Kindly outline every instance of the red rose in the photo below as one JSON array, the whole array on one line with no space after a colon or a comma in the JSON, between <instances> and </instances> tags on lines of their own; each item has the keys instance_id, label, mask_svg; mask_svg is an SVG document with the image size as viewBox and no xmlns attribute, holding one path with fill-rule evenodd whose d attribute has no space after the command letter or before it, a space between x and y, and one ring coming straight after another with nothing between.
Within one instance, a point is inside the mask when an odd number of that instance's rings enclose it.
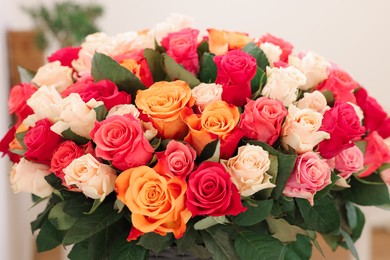
<instances>
[{"instance_id":1,"label":"red rose","mask_svg":"<svg viewBox=\"0 0 390 260\"><path fill-rule=\"evenodd\" d=\"M166 50L167 54L173 58L177 63L182 64L184 68L194 74L198 74L199 64L197 49L197 38L199 31L195 29L186 28L176 32L170 33L164 38L162 40L161 44Z\"/></svg>"},{"instance_id":2,"label":"red rose","mask_svg":"<svg viewBox=\"0 0 390 260\"><path fill-rule=\"evenodd\" d=\"M45 118L40 120L36 122L35 126L29 129L26 134L24 138L24 142L27 148L27 150L24 155L27 159L32 161L49 165L52 157L53 153L62 142L62 137L50 130L51 124L49 120Z\"/></svg>"},{"instance_id":3,"label":"red rose","mask_svg":"<svg viewBox=\"0 0 390 260\"><path fill-rule=\"evenodd\" d=\"M67 66L71 68L73 68L72 63L72 61L78 59L79 52L81 48L82 47L67 47L60 49L55 52L50 56L47 58L49 62L60 61L61 65L63 66Z\"/></svg>"},{"instance_id":4,"label":"red rose","mask_svg":"<svg viewBox=\"0 0 390 260\"><path fill-rule=\"evenodd\" d=\"M16 131L16 126L12 126L8 131L5 136L1 139L0 144L0 153L2 153L2 157L5 157L3 156L8 155L10 159L13 163L18 163L20 160L21 156L17 154L13 153L9 151L9 147L10 143L14 140Z\"/></svg>"},{"instance_id":5,"label":"red rose","mask_svg":"<svg viewBox=\"0 0 390 260\"><path fill-rule=\"evenodd\" d=\"M282 124L284 119L288 113L282 102L278 100L262 97L254 101L251 100L246 104L244 112L241 116L240 127L242 129L245 131L246 137L268 143L268 144L272 145L276 141L280 134Z\"/></svg>"},{"instance_id":6,"label":"red rose","mask_svg":"<svg viewBox=\"0 0 390 260\"><path fill-rule=\"evenodd\" d=\"M319 149L320 153L324 158L329 159L336 156L338 154L343 150L353 146L354 145L353 140L359 140L365 131L365 127L361 126L360 121L354 109L351 104L340 102L336 102L333 108L325 112L322 121L322 125L319 130L324 131L330 134L330 139L326 139L322 141L319 145Z\"/></svg>"},{"instance_id":7,"label":"red rose","mask_svg":"<svg viewBox=\"0 0 390 260\"><path fill-rule=\"evenodd\" d=\"M17 123L16 124L17 126L29 115L33 114L33 110L27 105L27 101L37 89L38 88L34 85L29 83L22 83L18 85L16 85L11 89L10 96L8 101L9 113L11 114L15 113L18 119Z\"/></svg>"},{"instance_id":8,"label":"red rose","mask_svg":"<svg viewBox=\"0 0 390 260\"><path fill-rule=\"evenodd\" d=\"M256 59L250 55L240 50L232 50L223 55L213 57L217 67L217 77L215 83L223 85L222 100L237 106L242 106L246 103L246 99L252 96L250 81L255 75L257 70L257 66Z\"/></svg>"},{"instance_id":9,"label":"red rose","mask_svg":"<svg viewBox=\"0 0 390 260\"><path fill-rule=\"evenodd\" d=\"M203 162L198 168L198 169L191 174L188 181L188 186L186 194L187 198L186 205L191 212L193 216L200 215L214 216L233 215L237 215L245 211L246 209L241 202L240 195L236 186L231 181L230 176L225 169L220 163L212 162Z\"/></svg>"},{"instance_id":10,"label":"red rose","mask_svg":"<svg viewBox=\"0 0 390 260\"><path fill-rule=\"evenodd\" d=\"M390 137L390 117L387 117L383 122L379 128L378 127L377 131L382 138L386 138Z\"/></svg>"},{"instance_id":11,"label":"red rose","mask_svg":"<svg viewBox=\"0 0 390 260\"><path fill-rule=\"evenodd\" d=\"M292 53L293 47L294 46L290 43L281 38L278 38L268 33L267 34L261 37L258 41L258 45L260 45L262 43L268 42L280 47L282 51L282 53L280 57L280 61L284 62L288 62L288 56Z\"/></svg>"},{"instance_id":12,"label":"red rose","mask_svg":"<svg viewBox=\"0 0 390 260\"><path fill-rule=\"evenodd\" d=\"M227 159L231 158L236 151L238 144L243 137L245 136L245 132L241 129L237 127L234 129L227 135L222 139L220 139L221 144L220 153L220 158L228 160Z\"/></svg>"},{"instance_id":13,"label":"red rose","mask_svg":"<svg viewBox=\"0 0 390 260\"><path fill-rule=\"evenodd\" d=\"M140 123L137 119L130 115L120 116L115 114L100 122L96 122L94 128L91 132L92 139L96 144L95 153L96 151L96 156L103 158L103 159L112 161L113 166L120 170L125 170L134 167L145 165L149 162L152 157L154 151L152 147L145 137L140 125Z\"/></svg>"},{"instance_id":14,"label":"red rose","mask_svg":"<svg viewBox=\"0 0 390 260\"><path fill-rule=\"evenodd\" d=\"M84 102L87 102L93 98L98 101L102 101L106 107L109 111L113 106L121 104L130 104L131 100L131 96L127 93L123 91L118 91L118 87L112 82L108 80L102 80L98 82L92 82L88 79L78 82L67 88L62 95L66 97L72 93L78 93Z\"/></svg>"}]
</instances>

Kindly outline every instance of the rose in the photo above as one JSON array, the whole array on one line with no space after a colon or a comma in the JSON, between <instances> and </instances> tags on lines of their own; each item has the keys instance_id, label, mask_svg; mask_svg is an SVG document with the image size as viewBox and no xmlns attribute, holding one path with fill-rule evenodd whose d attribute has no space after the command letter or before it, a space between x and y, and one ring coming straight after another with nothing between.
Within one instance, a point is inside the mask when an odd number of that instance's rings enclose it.
<instances>
[{"instance_id":1,"label":"rose","mask_svg":"<svg viewBox=\"0 0 390 260\"><path fill-rule=\"evenodd\" d=\"M261 190L274 187L276 186L270 182L271 176L266 172L269 170L270 164L269 153L259 146L251 145L247 144L246 146L242 146L238 148L238 152L237 156L233 157L228 160L221 160L221 163L224 165L231 177L232 181L237 187L240 193L240 195L245 197L250 196Z\"/></svg>"},{"instance_id":2,"label":"rose","mask_svg":"<svg viewBox=\"0 0 390 260\"><path fill-rule=\"evenodd\" d=\"M0 152L2 153L2 157L5 157L3 156L8 155L9 159L14 163L18 163L21 157L21 156L10 151L13 148L9 146L13 141L14 139L15 141L16 126L12 126L0 141Z\"/></svg>"},{"instance_id":3,"label":"rose","mask_svg":"<svg viewBox=\"0 0 390 260\"><path fill-rule=\"evenodd\" d=\"M192 89L192 96L193 96L195 100L195 104L200 112L202 112L207 104L212 103L210 102L221 100L222 92L222 85L215 84L211 83L211 84L202 83Z\"/></svg>"},{"instance_id":4,"label":"rose","mask_svg":"<svg viewBox=\"0 0 390 260\"><path fill-rule=\"evenodd\" d=\"M162 22L156 24L150 32L151 35L159 41L169 33L172 32L178 31L185 28L189 28L192 27L193 23L193 18L189 16L184 15L175 13L173 13Z\"/></svg>"},{"instance_id":5,"label":"rose","mask_svg":"<svg viewBox=\"0 0 390 260\"><path fill-rule=\"evenodd\" d=\"M50 167L50 171L56 174L57 177L61 178L64 183L65 183L63 169L67 167L74 159L81 157L84 153L83 149L77 145L77 144L70 140L68 140L64 142L59 146L57 148L53 153L51 160Z\"/></svg>"},{"instance_id":6,"label":"rose","mask_svg":"<svg viewBox=\"0 0 390 260\"><path fill-rule=\"evenodd\" d=\"M21 83L21 84L13 86L11 89L9 99L8 98L8 103L9 113L11 114L15 113L18 119L16 125L19 125L28 115L33 114L33 110L27 105L27 101L33 94L37 90L36 86L30 83Z\"/></svg>"},{"instance_id":7,"label":"rose","mask_svg":"<svg viewBox=\"0 0 390 260\"><path fill-rule=\"evenodd\" d=\"M251 100L246 104L244 112L241 116L241 119L239 127L245 131L245 136L249 138L265 142L271 145L277 140L280 134L282 123L284 119L287 114L287 111L280 100L273 100L265 97L261 97L256 100Z\"/></svg>"},{"instance_id":8,"label":"rose","mask_svg":"<svg viewBox=\"0 0 390 260\"><path fill-rule=\"evenodd\" d=\"M73 160L67 167L63 169L66 185L71 186L73 185L79 189L88 197L94 199L98 199L101 201L103 201L107 195L111 193L114 189L115 180L117 176L115 170L109 166L101 163L95 158L90 154L86 154Z\"/></svg>"},{"instance_id":9,"label":"rose","mask_svg":"<svg viewBox=\"0 0 390 260\"><path fill-rule=\"evenodd\" d=\"M48 118L52 122L56 122L54 121L58 119L60 112L58 108L58 104L62 102L62 98L54 86L41 86L27 101L27 105L32 108L35 114L38 119Z\"/></svg>"},{"instance_id":10,"label":"rose","mask_svg":"<svg viewBox=\"0 0 390 260\"><path fill-rule=\"evenodd\" d=\"M81 48L82 47L64 47L66 48L62 48L53 53L52 55L47 58L49 62L51 62L60 61L60 62L62 66L66 66L72 68L72 61L78 59L78 55Z\"/></svg>"},{"instance_id":11,"label":"rose","mask_svg":"<svg viewBox=\"0 0 390 260\"><path fill-rule=\"evenodd\" d=\"M101 102L94 99L89 100L86 104L81 98L80 95L76 93L72 93L67 97L62 100L57 104L57 108L60 113L55 124L51 128L51 130L60 135L69 128L76 134L86 138L90 140L90 132L94 126L96 119L96 111L93 109L103 104Z\"/></svg>"},{"instance_id":12,"label":"rose","mask_svg":"<svg viewBox=\"0 0 390 260\"><path fill-rule=\"evenodd\" d=\"M14 193L22 192L26 192L31 193L39 197L43 198L49 196L53 192L53 188L47 182L44 177L50 174L48 166L44 164L34 163L29 161L24 158L21 158L20 162L13 165L10 176L10 182Z\"/></svg>"},{"instance_id":13,"label":"rose","mask_svg":"<svg viewBox=\"0 0 390 260\"><path fill-rule=\"evenodd\" d=\"M73 70L66 66L61 66L61 63L58 61L54 61L43 66L39 68L37 72L32 80L33 83L39 86L47 85L48 86L54 86L58 92L62 92L69 86L74 83L73 82L72 74Z\"/></svg>"},{"instance_id":14,"label":"rose","mask_svg":"<svg viewBox=\"0 0 390 260\"><path fill-rule=\"evenodd\" d=\"M154 168L155 171L163 175L167 175L171 177L177 176L178 177L184 179L191 173L195 166L196 152L192 147L186 144L172 140L168 144L166 150L162 152L157 152L156 155L158 161Z\"/></svg>"},{"instance_id":15,"label":"rose","mask_svg":"<svg viewBox=\"0 0 390 260\"><path fill-rule=\"evenodd\" d=\"M126 170L119 175L115 182L115 189L117 194L117 198L125 204L130 209L133 227L127 240L134 240L143 233L155 232L163 236L172 231L177 239L183 236L186 229L186 224L191 217L191 213L185 206L185 194L187 187L186 182L177 177L168 178L160 175L146 165Z\"/></svg>"},{"instance_id":16,"label":"rose","mask_svg":"<svg viewBox=\"0 0 390 260\"><path fill-rule=\"evenodd\" d=\"M246 103L246 99L252 96L250 81L255 75L257 70L257 66L256 59L250 55L240 50L234 50L226 53L227 54L216 56L214 57L214 61L217 67L217 76L215 82L216 84L220 84L223 86L222 99L227 102L233 104L237 106L242 106Z\"/></svg>"},{"instance_id":17,"label":"rose","mask_svg":"<svg viewBox=\"0 0 390 260\"><path fill-rule=\"evenodd\" d=\"M299 109L293 105L290 105L288 109L288 114L282 128L281 137L282 135L282 144L284 148L288 150L290 146L299 154L307 152L312 151L314 147L324 139L328 139L330 135L324 131L319 131L322 121L323 116L321 114L310 109Z\"/></svg>"},{"instance_id":18,"label":"rose","mask_svg":"<svg viewBox=\"0 0 390 260\"><path fill-rule=\"evenodd\" d=\"M191 212L193 216L201 215L214 216L237 215L245 211L247 209L241 204L240 195L236 186L232 182L229 175L220 163L212 162L203 162L190 176L188 182L188 188L186 194L187 199L186 204L187 207Z\"/></svg>"},{"instance_id":19,"label":"rose","mask_svg":"<svg viewBox=\"0 0 390 260\"><path fill-rule=\"evenodd\" d=\"M32 161L49 165L54 151L60 144L62 140L61 136L57 134L50 130L51 124L48 119L42 119L37 121L34 127L28 130L24 137L24 142L27 148L27 149L24 155L27 159Z\"/></svg>"},{"instance_id":20,"label":"rose","mask_svg":"<svg viewBox=\"0 0 390 260\"><path fill-rule=\"evenodd\" d=\"M207 29L208 33L208 40L210 52L219 55L225 54L228 50L237 49L241 49L247 44L253 40L247 35L249 34L238 32L232 32L210 28L211 29Z\"/></svg>"},{"instance_id":21,"label":"rose","mask_svg":"<svg viewBox=\"0 0 390 260\"><path fill-rule=\"evenodd\" d=\"M270 67L274 67L274 63L278 62L282 53L282 49L280 47L269 42L263 42L265 43L260 43L259 48L263 51L266 56Z\"/></svg>"},{"instance_id":22,"label":"rose","mask_svg":"<svg viewBox=\"0 0 390 260\"><path fill-rule=\"evenodd\" d=\"M153 76L150 70L146 59L143 55L143 52L139 52L135 57L130 58L126 57L123 59L119 59L119 63L138 77L146 87L150 87L154 82L153 80ZM120 57L114 57L117 59Z\"/></svg>"},{"instance_id":23,"label":"rose","mask_svg":"<svg viewBox=\"0 0 390 260\"><path fill-rule=\"evenodd\" d=\"M322 123L320 130L326 132L330 134L330 139L324 140L319 144L319 149L321 156L327 159L334 157L343 150L353 146L354 145L353 141L359 139L365 133L365 128L361 126L359 118L356 113L353 107L349 104L336 101L334 107L324 113Z\"/></svg>"},{"instance_id":24,"label":"rose","mask_svg":"<svg viewBox=\"0 0 390 260\"><path fill-rule=\"evenodd\" d=\"M275 45L280 47L282 51L282 53L280 56L280 61L285 62L287 62L288 58L292 51L293 47L294 46L290 43L281 38L278 38L268 33L259 38L258 42L259 46L261 43L271 43Z\"/></svg>"},{"instance_id":25,"label":"rose","mask_svg":"<svg viewBox=\"0 0 390 260\"><path fill-rule=\"evenodd\" d=\"M267 67L267 82L262 91L262 95L268 97L272 99L277 99L283 102L284 106L288 106L297 99L298 88L306 84L306 78L303 73L296 68L291 66L284 68L283 67L277 68L276 67L272 68Z\"/></svg>"},{"instance_id":26,"label":"rose","mask_svg":"<svg viewBox=\"0 0 390 260\"><path fill-rule=\"evenodd\" d=\"M380 176L384 183L387 183L385 184L390 185L390 168L388 168L380 172Z\"/></svg>"},{"instance_id":27,"label":"rose","mask_svg":"<svg viewBox=\"0 0 390 260\"><path fill-rule=\"evenodd\" d=\"M331 171L326 161L320 158L317 153L312 152L308 152L298 156L292 175L289 178L283 191L284 196L293 197L307 199L313 207L314 204L314 196L316 192L321 190L331 183Z\"/></svg>"},{"instance_id":28,"label":"rose","mask_svg":"<svg viewBox=\"0 0 390 260\"><path fill-rule=\"evenodd\" d=\"M191 90L186 82L178 80L171 82L161 81L153 84L150 88L138 92L135 101L136 106L143 111L143 113L147 114L164 138L169 139L181 139L187 134L187 126L180 117L182 110L186 107L192 107L194 103L194 100L191 95Z\"/></svg>"},{"instance_id":29,"label":"rose","mask_svg":"<svg viewBox=\"0 0 390 260\"><path fill-rule=\"evenodd\" d=\"M307 80L306 85L299 87L303 90L307 90L314 87L320 83L328 77L327 73L327 69L330 65L328 61L323 57L313 52L308 52L301 58L289 55L288 61L289 65L295 66L296 67L303 72Z\"/></svg>"},{"instance_id":30,"label":"rose","mask_svg":"<svg viewBox=\"0 0 390 260\"><path fill-rule=\"evenodd\" d=\"M96 155L106 160L112 161L113 166L120 170L125 170L129 168L147 164L152 157L154 151L152 147L144 136L139 121L131 115L120 116L118 115L114 115L100 122L96 122L94 127L91 132L91 136L96 145Z\"/></svg>"},{"instance_id":31,"label":"rose","mask_svg":"<svg viewBox=\"0 0 390 260\"><path fill-rule=\"evenodd\" d=\"M324 112L330 108L327 105L327 101L324 95L320 92L316 90L317 91L311 92L313 93L305 92L303 98L299 100L298 99L297 106L298 108L303 109L307 108L313 110L322 114L324 114Z\"/></svg>"},{"instance_id":32,"label":"rose","mask_svg":"<svg viewBox=\"0 0 390 260\"><path fill-rule=\"evenodd\" d=\"M360 149L355 145L342 151L334 158L335 162L335 167L339 172L340 170L339 176L340 176L345 179L349 178L353 173L357 173L358 171L362 170L364 161L364 156Z\"/></svg>"},{"instance_id":33,"label":"rose","mask_svg":"<svg viewBox=\"0 0 390 260\"><path fill-rule=\"evenodd\" d=\"M182 64L184 68L194 74L197 74L199 69L199 63L197 49L197 37L199 33L199 30L189 28L185 28L177 32L168 33L168 35L162 39L161 44L166 49L166 53L174 59L177 63Z\"/></svg>"}]
</instances>

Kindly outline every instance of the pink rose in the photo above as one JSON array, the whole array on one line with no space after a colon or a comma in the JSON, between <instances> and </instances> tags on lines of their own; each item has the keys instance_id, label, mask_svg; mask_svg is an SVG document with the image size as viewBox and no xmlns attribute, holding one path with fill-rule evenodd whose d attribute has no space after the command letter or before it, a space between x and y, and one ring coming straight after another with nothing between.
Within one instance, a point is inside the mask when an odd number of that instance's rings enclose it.
<instances>
[{"instance_id":1,"label":"pink rose","mask_svg":"<svg viewBox=\"0 0 390 260\"><path fill-rule=\"evenodd\" d=\"M268 33L267 34L262 36L258 41L258 44L264 43L268 42L280 47L282 51L281 55L280 56L280 61L285 62L287 63L289 55L291 54L293 49L293 45L290 43L281 38L278 38Z\"/></svg>"},{"instance_id":2,"label":"pink rose","mask_svg":"<svg viewBox=\"0 0 390 260\"><path fill-rule=\"evenodd\" d=\"M365 127L361 126L359 118L354 109L352 105L348 104L349 103L336 102L334 107L324 113L322 123L320 130L326 132L330 134L330 139L323 140L319 145L319 149L321 156L327 159L334 157L343 150L353 146L354 145L353 140L359 140L365 131Z\"/></svg>"},{"instance_id":3,"label":"pink rose","mask_svg":"<svg viewBox=\"0 0 390 260\"><path fill-rule=\"evenodd\" d=\"M10 96L8 101L9 113L11 114L15 113L18 119L17 124L18 125L29 115L33 114L33 110L27 105L27 101L37 89L38 88L34 85L29 83L22 83L18 85L13 86L10 92Z\"/></svg>"},{"instance_id":4,"label":"pink rose","mask_svg":"<svg viewBox=\"0 0 390 260\"><path fill-rule=\"evenodd\" d=\"M95 126L91 132L91 136L96 145L96 155L106 160L112 161L114 167L120 170L125 170L129 168L145 165L149 162L152 157L154 151L152 147L145 137L140 125L139 120L130 115L121 116L117 115L114 115L100 122L96 122Z\"/></svg>"},{"instance_id":5,"label":"pink rose","mask_svg":"<svg viewBox=\"0 0 390 260\"><path fill-rule=\"evenodd\" d=\"M264 97L262 97L254 101L251 100L246 104L244 112L241 116L240 128L245 131L246 137L268 143L268 144L272 145L276 141L280 134L282 124L284 119L288 112L281 101Z\"/></svg>"},{"instance_id":6,"label":"pink rose","mask_svg":"<svg viewBox=\"0 0 390 260\"><path fill-rule=\"evenodd\" d=\"M52 54L52 55L47 58L49 62L60 61L60 62L62 66L66 66L72 68L73 68L72 63L73 60L77 60L78 59L78 55L81 48L82 47L73 47L69 46L71 47L66 47L58 50Z\"/></svg>"},{"instance_id":7,"label":"pink rose","mask_svg":"<svg viewBox=\"0 0 390 260\"><path fill-rule=\"evenodd\" d=\"M168 33L168 35L162 39L161 45L166 49L167 54L173 58L177 63L182 64L184 68L194 74L197 74L199 69L199 65L197 49L197 38L199 31L195 29L186 28L176 32Z\"/></svg>"},{"instance_id":8,"label":"pink rose","mask_svg":"<svg viewBox=\"0 0 390 260\"><path fill-rule=\"evenodd\" d=\"M298 156L293 173L289 178L285 187L283 191L283 194L289 197L294 197L306 199L310 202L311 205L314 205L314 196L316 192L321 190L331 183L331 171L329 166L326 161L320 158L317 153L312 152L308 152Z\"/></svg>"},{"instance_id":9,"label":"pink rose","mask_svg":"<svg viewBox=\"0 0 390 260\"><path fill-rule=\"evenodd\" d=\"M227 173L223 165L215 162L203 162L198 168L198 169L191 174L188 181L188 187L186 193L187 200L186 205L191 212L193 216L200 215L214 216L237 215L247 209L243 207L237 187L232 182L229 173Z\"/></svg>"},{"instance_id":10,"label":"pink rose","mask_svg":"<svg viewBox=\"0 0 390 260\"><path fill-rule=\"evenodd\" d=\"M186 144L173 140L168 143L166 150L162 152L157 152L156 155L158 161L154 168L155 171L163 175L167 175L171 177L176 176L185 179L187 175L191 173L195 166L196 152L190 145Z\"/></svg>"},{"instance_id":11,"label":"pink rose","mask_svg":"<svg viewBox=\"0 0 390 260\"><path fill-rule=\"evenodd\" d=\"M338 175L345 179L349 178L353 173L357 173L359 171L363 168L364 158L364 156L360 149L356 146L352 146L352 147L346 149L339 153L335 158L335 169L336 169L341 172Z\"/></svg>"},{"instance_id":12,"label":"pink rose","mask_svg":"<svg viewBox=\"0 0 390 260\"><path fill-rule=\"evenodd\" d=\"M219 55L214 57L214 61L217 67L217 77L215 83L223 85L222 100L237 106L242 106L246 103L246 99L251 97L252 94L250 82L255 75L257 70L257 66L256 59L250 55L240 50L232 50L223 55Z\"/></svg>"}]
</instances>

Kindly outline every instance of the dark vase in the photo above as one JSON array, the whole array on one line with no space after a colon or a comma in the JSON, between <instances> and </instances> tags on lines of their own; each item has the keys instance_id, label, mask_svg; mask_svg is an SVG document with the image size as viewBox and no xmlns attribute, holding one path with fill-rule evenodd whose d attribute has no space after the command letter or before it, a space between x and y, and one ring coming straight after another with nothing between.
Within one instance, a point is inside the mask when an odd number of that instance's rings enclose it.
<instances>
[{"instance_id":1,"label":"dark vase","mask_svg":"<svg viewBox=\"0 0 390 260\"><path fill-rule=\"evenodd\" d=\"M200 260L199 258L191 255L187 253L182 253L178 251L176 247L172 247L168 249L161 252L157 254L157 253L150 252L149 255L149 260L160 260L164 259L177 260Z\"/></svg>"}]
</instances>

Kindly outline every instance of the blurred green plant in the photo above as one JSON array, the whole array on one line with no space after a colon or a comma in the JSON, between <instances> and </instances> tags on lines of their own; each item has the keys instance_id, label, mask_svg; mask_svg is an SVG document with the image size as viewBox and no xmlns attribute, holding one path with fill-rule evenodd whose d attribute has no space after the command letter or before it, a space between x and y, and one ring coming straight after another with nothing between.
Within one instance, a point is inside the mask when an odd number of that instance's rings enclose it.
<instances>
[{"instance_id":1,"label":"blurred green plant","mask_svg":"<svg viewBox=\"0 0 390 260\"><path fill-rule=\"evenodd\" d=\"M72 46L79 45L84 38L89 34L99 31L95 21L103 14L103 9L100 5L94 4L88 4L82 5L69 1L64 1L66 2L55 3L53 7L49 8L43 5L35 7L22 7L22 10L31 16L35 25L35 29L37 30L36 43L38 48L42 49L46 49L49 45L51 39L55 39L59 43L60 47Z\"/></svg>"}]
</instances>

